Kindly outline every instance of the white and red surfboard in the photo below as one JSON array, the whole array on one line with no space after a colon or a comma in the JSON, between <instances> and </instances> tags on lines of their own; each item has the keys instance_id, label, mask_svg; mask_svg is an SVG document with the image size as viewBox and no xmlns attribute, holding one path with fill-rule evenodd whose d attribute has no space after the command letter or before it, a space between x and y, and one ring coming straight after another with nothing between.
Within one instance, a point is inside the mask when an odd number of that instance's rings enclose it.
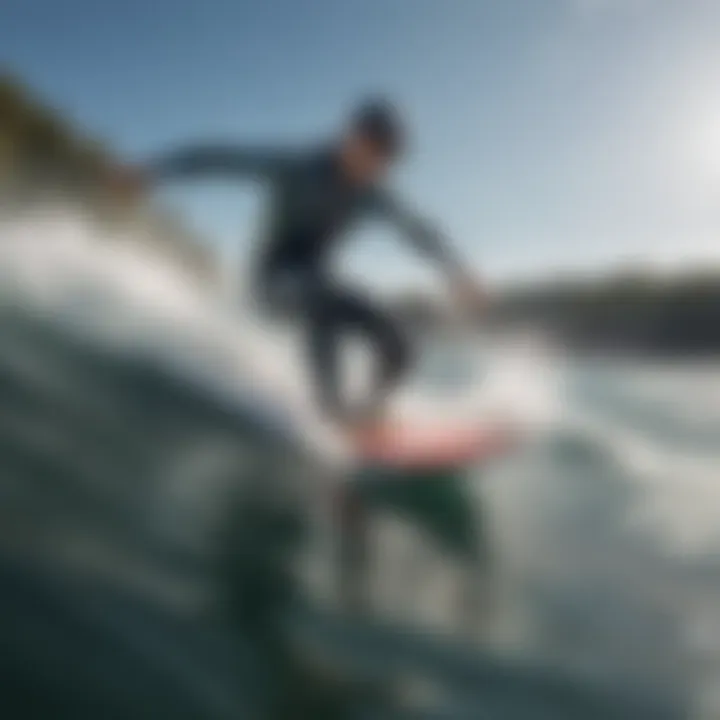
<instances>
[{"instance_id":1,"label":"white and red surfboard","mask_svg":"<svg viewBox=\"0 0 720 720\"><path fill-rule=\"evenodd\" d=\"M506 425L486 423L482 424L470 424L466 423L444 423L440 425L421 425L390 423L382 424L371 430L356 434L352 441L356 455L362 462L390 467L424 470L466 466L496 458L509 452L517 443L517 433Z\"/></svg>"}]
</instances>

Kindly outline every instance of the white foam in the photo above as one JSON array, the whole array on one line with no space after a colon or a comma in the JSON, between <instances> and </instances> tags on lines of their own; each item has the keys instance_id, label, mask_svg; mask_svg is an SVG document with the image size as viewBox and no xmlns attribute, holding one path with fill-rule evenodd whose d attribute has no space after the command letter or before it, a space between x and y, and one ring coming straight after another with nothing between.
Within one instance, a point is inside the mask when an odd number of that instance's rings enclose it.
<instances>
[{"instance_id":1,"label":"white foam","mask_svg":"<svg viewBox=\"0 0 720 720\"><path fill-rule=\"evenodd\" d=\"M630 481L647 487L641 502L629 509L629 522L639 528L653 532L658 542L673 553L704 553L720 548L720 450L703 452L685 447L680 443L669 443L654 435L651 430L635 427L623 421L621 416L610 418L595 414L587 408L568 412L566 420L569 429L581 433L606 449L618 464L619 468Z\"/></svg>"},{"instance_id":2,"label":"white foam","mask_svg":"<svg viewBox=\"0 0 720 720\"><path fill-rule=\"evenodd\" d=\"M156 356L231 396L246 397L250 392L258 401L281 407L299 427L304 427L318 443L323 433L321 423L314 418L295 344L290 336L266 331L247 313L228 307L222 300L220 291L212 293L187 273L141 242L142 238L104 232L80 215L60 211L4 223L0 229L0 283L12 300L30 306L91 333L97 341L109 343L121 350Z\"/></svg>"}]
</instances>

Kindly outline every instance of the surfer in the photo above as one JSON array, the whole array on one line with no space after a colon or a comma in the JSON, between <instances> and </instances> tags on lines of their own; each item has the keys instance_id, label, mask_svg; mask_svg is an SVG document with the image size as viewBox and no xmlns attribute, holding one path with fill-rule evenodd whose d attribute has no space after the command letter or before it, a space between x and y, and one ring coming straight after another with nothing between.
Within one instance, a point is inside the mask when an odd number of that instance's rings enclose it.
<instances>
[{"instance_id":1,"label":"surfer","mask_svg":"<svg viewBox=\"0 0 720 720\"><path fill-rule=\"evenodd\" d=\"M474 282L440 233L396 200L384 184L385 176L405 150L405 130L394 106L383 99L364 102L351 115L342 134L325 145L304 150L246 148L235 146L201 145L174 151L150 164L147 174L151 181L215 174L266 181L270 192L269 210L253 275L254 295L262 309L274 316L288 316L303 324L310 368L322 411L333 420L355 431L377 427L386 399L412 365L413 355L406 338L394 319L362 294L338 279L330 267L331 253L354 221L370 215L392 222L415 247L442 267L455 294L474 302L479 296ZM379 365L370 393L362 408L349 409L341 397L338 349L345 332L354 331L364 336L374 348Z\"/></svg>"}]
</instances>

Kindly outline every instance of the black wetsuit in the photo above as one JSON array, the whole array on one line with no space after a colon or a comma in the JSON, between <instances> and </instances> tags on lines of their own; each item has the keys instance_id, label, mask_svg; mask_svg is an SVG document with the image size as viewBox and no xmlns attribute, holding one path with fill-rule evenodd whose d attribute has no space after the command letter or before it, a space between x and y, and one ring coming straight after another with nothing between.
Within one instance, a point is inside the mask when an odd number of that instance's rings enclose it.
<instances>
[{"instance_id":1,"label":"black wetsuit","mask_svg":"<svg viewBox=\"0 0 720 720\"><path fill-rule=\"evenodd\" d=\"M310 359L321 403L325 411L336 417L344 413L339 391L337 350L339 338L347 330L358 331L377 347L382 364L375 392L382 395L395 384L409 364L411 353L400 329L390 316L376 308L364 297L336 280L330 268L332 250L354 221L366 216L377 216L390 221L423 253L451 268L457 264L437 233L399 205L383 187L353 185L344 178L333 148L323 148L303 153L229 147L204 147L193 148L172 154L155 165L156 174L162 177L188 177L211 174L267 181L270 199L254 280L258 296L267 308L298 313L307 323Z\"/></svg>"}]
</instances>

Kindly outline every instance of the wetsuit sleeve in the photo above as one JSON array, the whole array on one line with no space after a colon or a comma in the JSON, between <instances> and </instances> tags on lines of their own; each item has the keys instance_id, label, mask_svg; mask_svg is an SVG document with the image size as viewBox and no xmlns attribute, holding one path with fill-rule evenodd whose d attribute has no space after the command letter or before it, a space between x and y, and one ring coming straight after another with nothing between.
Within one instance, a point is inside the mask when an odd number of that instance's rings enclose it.
<instances>
[{"instance_id":1,"label":"wetsuit sleeve","mask_svg":"<svg viewBox=\"0 0 720 720\"><path fill-rule=\"evenodd\" d=\"M214 175L244 178L271 178L283 172L290 162L290 153L286 151L256 148L247 148L217 145L205 145L191 147L167 154L150 163L149 173L158 179L167 179Z\"/></svg>"},{"instance_id":2,"label":"wetsuit sleeve","mask_svg":"<svg viewBox=\"0 0 720 720\"><path fill-rule=\"evenodd\" d=\"M461 267L460 261L450 244L436 228L385 192L374 194L371 200L371 206L376 213L396 227L404 237L412 243L414 247L424 255L439 263L449 271L453 272L458 271Z\"/></svg>"}]
</instances>

